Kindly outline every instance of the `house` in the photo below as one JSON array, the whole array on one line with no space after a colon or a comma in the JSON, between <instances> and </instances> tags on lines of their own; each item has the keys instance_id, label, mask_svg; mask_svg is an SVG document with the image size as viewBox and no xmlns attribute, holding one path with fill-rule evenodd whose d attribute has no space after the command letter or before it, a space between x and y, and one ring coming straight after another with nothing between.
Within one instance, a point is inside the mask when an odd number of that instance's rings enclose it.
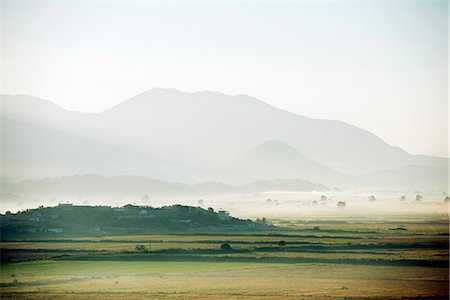
<instances>
[{"instance_id":1,"label":"house","mask_svg":"<svg viewBox=\"0 0 450 300\"><path fill-rule=\"evenodd\" d=\"M28 216L28 221L33 222L40 222L41 216L42 216L41 213L37 212L33 212L32 214Z\"/></svg>"},{"instance_id":2,"label":"house","mask_svg":"<svg viewBox=\"0 0 450 300\"><path fill-rule=\"evenodd\" d=\"M113 212L124 212L127 210L125 208L121 207L116 207L118 208L113 208Z\"/></svg>"},{"instance_id":3,"label":"house","mask_svg":"<svg viewBox=\"0 0 450 300\"><path fill-rule=\"evenodd\" d=\"M58 207L62 209L63 210L72 210L73 206L73 204L71 203L59 203Z\"/></svg>"},{"instance_id":4,"label":"house","mask_svg":"<svg viewBox=\"0 0 450 300\"><path fill-rule=\"evenodd\" d=\"M61 228L49 228L48 227L47 232L56 233L62 233L63 231L63 229Z\"/></svg>"},{"instance_id":5,"label":"house","mask_svg":"<svg viewBox=\"0 0 450 300\"><path fill-rule=\"evenodd\" d=\"M144 209L140 210L139 214L140 212L140 215L147 215L148 214L148 210Z\"/></svg>"},{"instance_id":6,"label":"house","mask_svg":"<svg viewBox=\"0 0 450 300\"><path fill-rule=\"evenodd\" d=\"M232 219L231 218L231 217L229 212L224 210L219 210L218 213L219 220L220 219L224 221Z\"/></svg>"}]
</instances>

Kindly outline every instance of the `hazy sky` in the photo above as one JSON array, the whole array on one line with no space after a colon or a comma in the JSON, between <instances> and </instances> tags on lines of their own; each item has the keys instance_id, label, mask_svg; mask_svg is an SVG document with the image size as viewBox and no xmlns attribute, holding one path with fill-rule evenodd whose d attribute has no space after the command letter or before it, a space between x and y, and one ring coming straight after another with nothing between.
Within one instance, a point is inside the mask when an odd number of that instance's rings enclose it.
<instances>
[{"instance_id":1,"label":"hazy sky","mask_svg":"<svg viewBox=\"0 0 450 300\"><path fill-rule=\"evenodd\" d=\"M410 152L448 156L448 1L423 1L270 2L189 2L135 2L131 3L111 2L2 2L2 94L29 94L50 100L67 109L98 112L154 87L170 87L188 92L210 90L233 94L248 94L278 107L303 115L316 118L338 119L374 132L390 144L399 146Z\"/></svg>"}]
</instances>

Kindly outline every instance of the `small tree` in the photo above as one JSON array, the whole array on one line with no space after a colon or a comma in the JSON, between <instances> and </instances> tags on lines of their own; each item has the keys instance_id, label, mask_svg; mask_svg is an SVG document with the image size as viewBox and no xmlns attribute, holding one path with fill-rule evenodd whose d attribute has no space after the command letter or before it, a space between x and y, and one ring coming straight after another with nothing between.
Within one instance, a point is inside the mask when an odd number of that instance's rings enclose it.
<instances>
[{"instance_id":1,"label":"small tree","mask_svg":"<svg viewBox=\"0 0 450 300\"><path fill-rule=\"evenodd\" d=\"M223 251L228 251L233 250L230 244L226 243L222 243L224 244L221 244L220 249Z\"/></svg>"},{"instance_id":2,"label":"small tree","mask_svg":"<svg viewBox=\"0 0 450 300\"><path fill-rule=\"evenodd\" d=\"M278 242L278 246L282 247L286 246L286 241L282 240Z\"/></svg>"},{"instance_id":3,"label":"small tree","mask_svg":"<svg viewBox=\"0 0 450 300\"><path fill-rule=\"evenodd\" d=\"M338 202L337 203L337 207L342 209L346 207L346 203L344 201L340 201Z\"/></svg>"},{"instance_id":4,"label":"small tree","mask_svg":"<svg viewBox=\"0 0 450 300\"><path fill-rule=\"evenodd\" d=\"M415 198L415 201L419 203L422 201L423 197L422 195L418 194L417 194Z\"/></svg>"},{"instance_id":5,"label":"small tree","mask_svg":"<svg viewBox=\"0 0 450 300\"><path fill-rule=\"evenodd\" d=\"M327 196L325 195L321 195L320 200L323 201L327 201Z\"/></svg>"},{"instance_id":6,"label":"small tree","mask_svg":"<svg viewBox=\"0 0 450 300\"><path fill-rule=\"evenodd\" d=\"M144 245L136 245L135 250L138 251L142 252L146 251L146 249Z\"/></svg>"},{"instance_id":7,"label":"small tree","mask_svg":"<svg viewBox=\"0 0 450 300\"><path fill-rule=\"evenodd\" d=\"M444 202L450 202L450 197L448 196L447 195L444 199Z\"/></svg>"},{"instance_id":8,"label":"small tree","mask_svg":"<svg viewBox=\"0 0 450 300\"><path fill-rule=\"evenodd\" d=\"M403 202L404 201L406 200L406 196L404 195L402 195L399 200Z\"/></svg>"},{"instance_id":9,"label":"small tree","mask_svg":"<svg viewBox=\"0 0 450 300\"><path fill-rule=\"evenodd\" d=\"M372 202L376 201L376 197L374 195L370 195L368 198L369 201Z\"/></svg>"}]
</instances>

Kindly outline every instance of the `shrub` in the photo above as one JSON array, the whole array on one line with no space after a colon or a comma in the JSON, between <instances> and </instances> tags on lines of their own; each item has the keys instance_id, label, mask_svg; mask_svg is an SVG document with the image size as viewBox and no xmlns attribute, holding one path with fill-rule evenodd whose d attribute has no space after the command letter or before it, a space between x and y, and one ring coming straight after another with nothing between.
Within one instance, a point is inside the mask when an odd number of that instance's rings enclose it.
<instances>
[{"instance_id":1,"label":"shrub","mask_svg":"<svg viewBox=\"0 0 450 300\"><path fill-rule=\"evenodd\" d=\"M135 250L138 251L143 251L141 252L146 251L146 249L144 245L136 245Z\"/></svg>"},{"instance_id":2,"label":"shrub","mask_svg":"<svg viewBox=\"0 0 450 300\"><path fill-rule=\"evenodd\" d=\"M345 208L346 207L346 203L344 201L341 201L337 202L337 207L340 208Z\"/></svg>"},{"instance_id":3,"label":"shrub","mask_svg":"<svg viewBox=\"0 0 450 300\"><path fill-rule=\"evenodd\" d=\"M423 200L423 196L419 194L417 194L415 198L415 202L419 203L420 202Z\"/></svg>"},{"instance_id":4,"label":"shrub","mask_svg":"<svg viewBox=\"0 0 450 300\"><path fill-rule=\"evenodd\" d=\"M223 243L222 245L221 243L220 249L224 251L228 251L233 249L232 248L231 245L227 243Z\"/></svg>"}]
</instances>

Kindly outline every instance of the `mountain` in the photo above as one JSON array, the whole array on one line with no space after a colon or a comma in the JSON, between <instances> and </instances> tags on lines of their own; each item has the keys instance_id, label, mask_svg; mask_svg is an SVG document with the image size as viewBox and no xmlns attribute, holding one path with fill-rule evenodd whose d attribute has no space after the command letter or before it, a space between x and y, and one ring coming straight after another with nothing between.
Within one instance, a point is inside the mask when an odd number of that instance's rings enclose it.
<instances>
[{"instance_id":1,"label":"mountain","mask_svg":"<svg viewBox=\"0 0 450 300\"><path fill-rule=\"evenodd\" d=\"M308 181L296 179L276 179L274 180L259 180L240 186L240 190L244 192L251 193L260 193L263 191L326 191L331 189L321 184L316 183Z\"/></svg>"},{"instance_id":2,"label":"mountain","mask_svg":"<svg viewBox=\"0 0 450 300\"><path fill-rule=\"evenodd\" d=\"M62 200L67 199L77 199L80 197L142 197L146 195L153 197L198 196L208 196L234 194L259 193L276 190L293 191L315 191L328 190L328 188L320 184L302 180L282 179L270 181L261 181L253 182L243 185L232 186L219 182L207 182L191 185L165 181L139 176L113 176L109 177L93 174L81 175L45 178L36 180L25 180L16 182L6 181L2 182L2 191L12 197L23 197L26 199L47 199L56 197Z\"/></svg>"},{"instance_id":3,"label":"mountain","mask_svg":"<svg viewBox=\"0 0 450 300\"><path fill-rule=\"evenodd\" d=\"M245 153L236 160L222 168L218 172L220 177L227 182L237 182L241 183L265 179L273 180L274 179L285 178L310 180L327 184L334 185L342 182L346 176L342 174L309 159L292 147L281 141L277 140L270 140L254 147Z\"/></svg>"},{"instance_id":4,"label":"mountain","mask_svg":"<svg viewBox=\"0 0 450 300\"><path fill-rule=\"evenodd\" d=\"M46 100L24 95L2 95L2 116L7 119L81 138L104 145L108 145L127 150L128 153L137 153L171 163L184 172L171 174L184 174L171 178L163 177L166 173L158 174L158 167L153 168L151 161L142 165L143 175L180 181L200 181L211 180L203 170L210 171L227 164L241 155L245 150L270 140L280 140L294 148L310 160L327 168L351 175L359 175L389 169L396 169L410 165L440 166L447 164L448 160L436 157L412 155L401 149L387 144L372 133L340 121L313 119L291 113L274 107L254 98L243 95L231 96L215 92L184 93L174 89L151 89L101 113L84 113L67 111ZM296 172L292 168L292 174L307 180L312 179ZM22 153L33 149L21 148ZM128 161L128 157L123 156L121 160ZM98 168L98 173L105 173ZM199 172L193 175L194 169Z\"/></svg>"},{"instance_id":5,"label":"mountain","mask_svg":"<svg viewBox=\"0 0 450 300\"><path fill-rule=\"evenodd\" d=\"M184 179L196 172L190 171L188 175L185 170L179 166L164 160L114 145L101 142L52 129L45 128L16 121L6 118L0 118L1 133L0 146L2 153L1 159L2 175L10 177L36 177L70 175L88 173L99 173L107 175L124 174L131 174L136 175L143 174L156 176L162 179L167 177L174 178L177 174Z\"/></svg>"},{"instance_id":6,"label":"mountain","mask_svg":"<svg viewBox=\"0 0 450 300\"><path fill-rule=\"evenodd\" d=\"M372 173L367 175L354 178L353 182L357 185L362 186L368 186L375 188L389 189L390 188L397 189L420 190L418 191L429 190L436 190L444 192L448 192L449 188L449 170L448 166L433 167L425 166L408 166L393 170L386 170Z\"/></svg>"},{"instance_id":7,"label":"mountain","mask_svg":"<svg viewBox=\"0 0 450 300\"><path fill-rule=\"evenodd\" d=\"M147 178L142 176L114 176L108 177L92 174L80 175L46 178L35 180L27 180L6 184L6 190L13 194L28 196L34 198L45 198L56 197L63 198L67 197L71 198L82 197L121 197L125 196L134 197L140 197L145 195L160 196L177 196L191 193L191 189L189 185Z\"/></svg>"}]
</instances>

